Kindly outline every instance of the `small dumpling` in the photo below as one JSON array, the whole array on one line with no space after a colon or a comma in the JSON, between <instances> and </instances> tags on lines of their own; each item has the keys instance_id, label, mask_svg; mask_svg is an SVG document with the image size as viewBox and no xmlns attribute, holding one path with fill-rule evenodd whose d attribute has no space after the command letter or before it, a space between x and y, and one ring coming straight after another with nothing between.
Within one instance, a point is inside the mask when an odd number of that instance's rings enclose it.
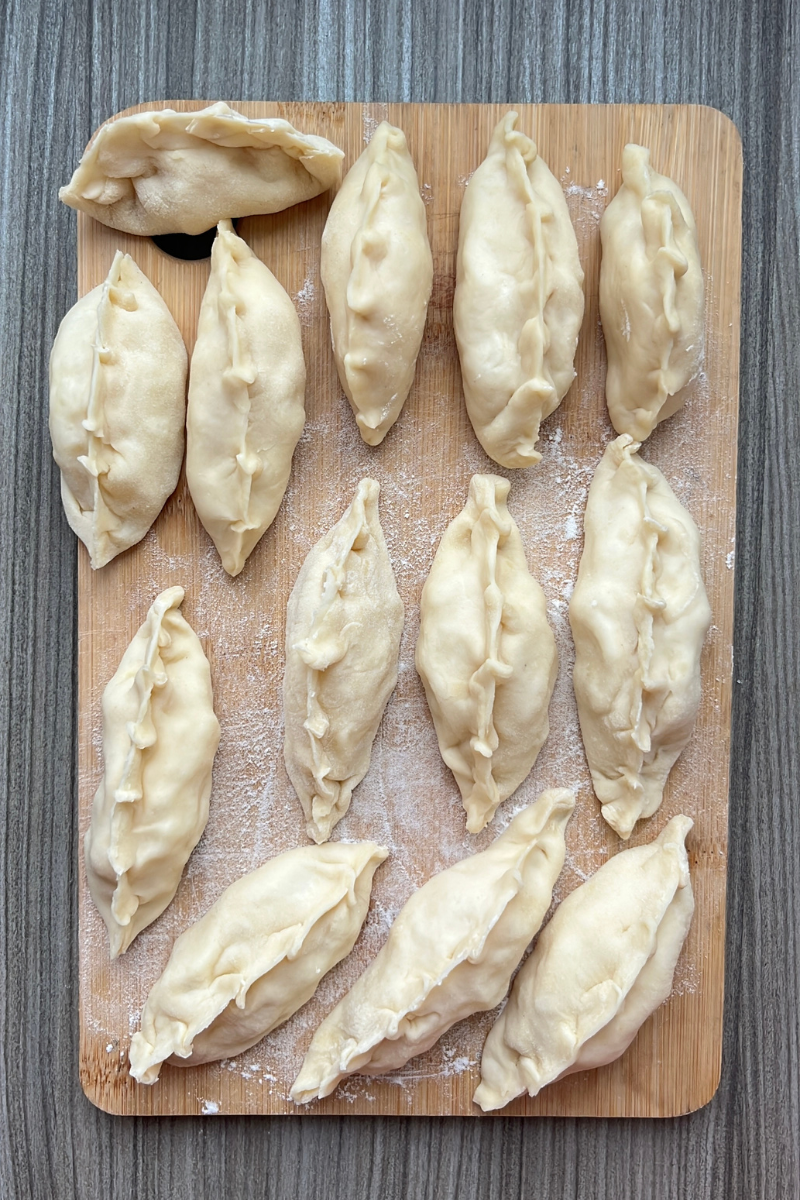
<instances>
[{"instance_id":1,"label":"small dumpling","mask_svg":"<svg viewBox=\"0 0 800 1200\"><path fill-rule=\"evenodd\" d=\"M686 399L685 387L699 374L704 354L704 288L695 222L688 200L673 181L651 169L649 149L631 143L624 148L622 162L622 185L604 213L600 224L602 251L599 292L601 317L608 359L606 398L614 430L642 442L659 422L674 414Z\"/></svg>"},{"instance_id":2,"label":"small dumpling","mask_svg":"<svg viewBox=\"0 0 800 1200\"><path fill-rule=\"evenodd\" d=\"M183 458L187 356L182 337L163 299L130 256L117 251L105 282L83 296L62 320L50 356L50 430L54 457L61 473L61 495L69 525L88 548L93 568L99 568L143 538L176 487Z\"/></svg>"},{"instance_id":3,"label":"small dumpling","mask_svg":"<svg viewBox=\"0 0 800 1200\"><path fill-rule=\"evenodd\" d=\"M487 850L468 857L433 877L409 898L393 923L386 943L355 984L316 1030L290 1095L297 1104L328 1096L345 1076L356 1073L378 1075L394 1070L430 1048L456 1022L496 1006L507 992L512 974L546 914L565 858L565 827L575 805L574 793L561 788L544 792L535 803L522 810Z\"/></svg>"},{"instance_id":4,"label":"small dumpling","mask_svg":"<svg viewBox=\"0 0 800 1200\"><path fill-rule=\"evenodd\" d=\"M605 819L623 839L628 839L638 819L648 817L658 809L669 772L691 736L701 697L700 656L711 615L701 573L699 535L693 520L674 495L661 472L638 457L638 444L625 434L608 445L591 484L585 516L585 543L569 612L576 653L573 679L583 740L595 790Z\"/></svg>"},{"instance_id":5,"label":"small dumpling","mask_svg":"<svg viewBox=\"0 0 800 1200\"><path fill-rule=\"evenodd\" d=\"M200 310L197 339L191 362L187 415L187 483L200 519L216 546L226 571L233 576L240 574L245 561L276 515L288 483L294 450L304 425L305 368L299 319L290 298L267 267L234 232L230 221L222 221L213 247L210 276Z\"/></svg>"},{"instance_id":6,"label":"small dumpling","mask_svg":"<svg viewBox=\"0 0 800 1200\"><path fill-rule=\"evenodd\" d=\"M398 417L409 392L422 339L433 275L433 260L427 234L425 207L420 195L417 175L402 130L382 121L363 153L348 173L332 205L322 239L320 269L330 316L333 347L340 381L354 411L361 436L368 445L379 445Z\"/></svg>"},{"instance_id":7,"label":"small dumpling","mask_svg":"<svg viewBox=\"0 0 800 1200\"><path fill-rule=\"evenodd\" d=\"M467 410L475 433L488 456L507 468L525 468L542 459L536 445L541 421L557 408L575 377L574 358L584 310L583 279L575 234L561 187L539 155L535 143L516 128L518 113L508 112L496 127L485 159L468 182L461 209L453 316Z\"/></svg>"},{"instance_id":8,"label":"small dumpling","mask_svg":"<svg viewBox=\"0 0 800 1200\"><path fill-rule=\"evenodd\" d=\"M351 952L366 917L374 872L389 854L385 848L370 842L339 843L288 850L228 886L208 912L177 938L165 970L150 991L142 1015L141 1028L132 1039L130 1051L131 1075L143 1084L155 1084L163 1061L189 1067L241 1054L287 1020L312 997L324 975Z\"/></svg>"},{"instance_id":9,"label":"small dumpling","mask_svg":"<svg viewBox=\"0 0 800 1200\"><path fill-rule=\"evenodd\" d=\"M497 808L528 775L549 732L548 708L557 672L557 654L554 636L547 622L545 594L528 569L520 534L506 506L510 483L495 475L477 475L472 478L467 506L446 529L422 592L416 666L424 684L443 759L454 774L462 796L469 832L478 832L493 818Z\"/></svg>"},{"instance_id":10,"label":"small dumpling","mask_svg":"<svg viewBox=\"0 0 800 1200\"><path fill-rule=\"evenodd\" d=\"M618 853L560 904L515 980L509 1000L488 1035L481 1061L481 1082L473 1099L485 1111L498 1109L526 1091L532 1097L550 1082L574 1072L597 1068L618 1059L634 1040L642 1024L669 997L676 965L695 910L684 840L693 823L687 816L675 816L654 842Z\"/></svg>"},{"instance_id":11,"label":"small dumpling","mask_svg":"<svg viewBox=\"0 0 800 1200\"><path fill-rule=\"evenodd\" d=\"M403 612L378 515L379 483L364 478L344 516L308 554L288 601L284 687L285 742L284 753L287 771L305 812L308 835L318 843L324 842L349 807L353 790L368 771L372 746L386 704L396 684Z\"/></svg>"},{"instance_id":12,"label":"small dumpling","mask_svg":"<svg viewBox=\"0 0 800 1200\"><path fill-rule=\"evenodd\" d=\"M198 235L225 219L276 212L319 195L341 180L343 152L325 138L300 133L285 119L247 118L221 101L197 112L177 112L169 108L121 116L103 125L94 133L69 184L59 190L59 199L108 226L133 234L148 236L176 233Z\"/></svg>"},{"instance_id":13,"label":"small dumpling","mask_svg":"<svg viewBox=\"0 0 800 1200\"><path fill-rule=\"evenodd\" d=\"M184 589L172 586L156 598L146 619L126 651L103 696L103 740L104 774L94 798L90 827L83 842L90 893L108 928L112 960L127 949L136 936L165 910L176 893L184 867L207 822L213 763L221 732L214 712L210 668L199 639L179 610L184 598Z\"/></svg>"}]
</instances>

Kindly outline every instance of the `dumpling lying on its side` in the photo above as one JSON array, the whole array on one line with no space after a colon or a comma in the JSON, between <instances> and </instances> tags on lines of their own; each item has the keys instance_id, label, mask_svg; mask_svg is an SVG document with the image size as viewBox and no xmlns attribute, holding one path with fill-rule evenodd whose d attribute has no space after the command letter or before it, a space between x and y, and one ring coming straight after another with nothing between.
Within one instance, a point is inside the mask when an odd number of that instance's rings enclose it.
<instances>
[{"instance_id":1,"label":"dumpling lying on its side","mask_svg":"<svg viewBox=\"0 0 800 1200\"><path fill-rule=\"evenodd\" d=\"M192 1066L242 1053L284 1022L312 997L324 975L351 952L366 917L374 873L389 851L371 842L297 848L279 855L229 886L205 915L177 938L165 970L149 993L142 1016L141 1029L133 1037L130 1051L131 1075L141 1083L154 1084L165 1059L179 1065Z\"/></svg>"}]
</instances>

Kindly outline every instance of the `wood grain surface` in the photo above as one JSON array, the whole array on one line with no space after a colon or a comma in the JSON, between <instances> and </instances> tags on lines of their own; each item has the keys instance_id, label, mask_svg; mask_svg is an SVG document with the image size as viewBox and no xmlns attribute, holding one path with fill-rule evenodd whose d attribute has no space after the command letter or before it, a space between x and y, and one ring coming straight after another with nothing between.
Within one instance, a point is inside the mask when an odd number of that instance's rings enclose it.
<instances>
[{"instance_id":1,"label":"wood grain surface","mask_svg":"<svg viewBox=\"0 0 800 1200\"><path fill-rule=\"evenodd\" d=\"M280 514L236 580L226 576L182 483L142 543L97 572L80 549L78 581L79 825L85 834L102 769L100 703L103 689L157 593L177 583L187 590L183 611L200 635L210 660L222 740L216 763L210 821L171 905L120 960L110 963L104 925L91 900L79 852L81 1076L86 1094L108 1112L151 1115L297 1112L287 1095L314 1029L382 946L393 913L430 875L489 845L512 811L551 785L575 786L579 800L567 834L567 862L555 894L562 898L623 845L600 817L583 753L571 687L573 652L566 607L577 571L587 487L612 430L604 402L605 353L599 325L600 216L619 185L622 148L629 140L648 146L656 167L678 181L695 213L706 282L706 355L703 373L682 410L649 439L641 454L662 469L702 530L702 567L714 619L703 657L703 698L692 743L673 770L659 814L638 827L629 845L650 841L676 811L694 818L689 854L697 909L670 1000L647 1024L623 1059L601 1070L581 1073L508 1106L511 1114L590 1116L674 1116L703 1106L717 1088L721 1061L738 393L741 149L731 120L709 108L662 106L521 106L519 121L563 183L585 272L586 309L576 359L577 376L561 408L541 430L542 463L524 472L500 469L480 449L465 412L452 321L459 211L467 181L482 159L504 105L236 104L248 116L279 116L344 148L348 170L383 118L404 129L424 197L434 263L434 288L414 385L401 417L379 449L364 446L337 379L319 273L320 243L331 194L270 217L242 219L238 230L295 299L301 320L307 372L306 427ZM381 517L406 614L398 683L377 736L371 766L334 838L374 838L390 846L390 859L375 878L369 920L351 956L326 978L315 997L281 1029L235 1060L189 1069L166 1065L153 1088L135 1084L127 1070L127 1051L148 991L164 968L176 935L205 912L225 886L278 852L306 843L304 820L281 760L285 603L305 555L338 517L366 474L381 483ZM457 785L441 760L414 660L420 591L444 528L464 505L471 475L478 471L502 474L512 482L509 501L535 574L543 584L559 647L560 675L551 709L551 735L530 776L480 837L467 835ZM385 1080L351 1079L326 1100L301 1108L301 1114L481 1115L473 1102L482 1044L495 1012L460 1023L434 1048ZM78 226L78 292L82 295L103 281L118 247L131 254L163 294L191 353L209 264L171 258L147 239L121 235L82 214Z\"/></svg>"},{"instance_id":2,"label":"wood grain surface","mask_svg":"<svg viewBox=\"0 0 800 1200\"><path fill-rule=\"evenodd\" d=\"M712 0L701 7L688 0L556 0L551 4L464 0L433 7L415 0L279 3L133 0L8 0L0 20L0 205L0 402L3 411L0 600L2 641L0 823L0 1195L13 1198L202 1197L583 1197L601 1200L680 1197L795 1198L800 1176L800 823L796 817L800 764L796 600L800 562L800 373L797 353L800 156L798 139L800 12L794 0ZM587 103L592 102L705 103L732 116L742 134L745 164L735 652L723 1067L720 1088L711 1103L691 1116L666 1121L353 1118L118 1119L102 1114L81 1094L78 1071L76 679L76 547L61 510L46 426L47 355L59 321L76 297L75 216L55 200L95 126L123 107L158 96L265 96L289 99Z\"/></svg>"}]
</instances>

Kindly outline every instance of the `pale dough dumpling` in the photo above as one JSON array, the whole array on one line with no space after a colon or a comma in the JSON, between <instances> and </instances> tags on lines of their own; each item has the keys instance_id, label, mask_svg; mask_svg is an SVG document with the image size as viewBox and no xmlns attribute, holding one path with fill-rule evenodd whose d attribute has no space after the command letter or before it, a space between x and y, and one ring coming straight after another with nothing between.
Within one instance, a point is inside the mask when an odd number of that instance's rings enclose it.
<instances>
[{"instance_id":1,"label":"pale dough dumpling","mask_svg":"<svg viewBox=\"0 0 800 1200\"><path fill-rule=\"evenodd\" d=\"M288 602L284 688L285 739L284 752L287 771L305 812L309 837L323 843L350 806L352 792L368 770L373 742L386 704L396 684L403 612L378 515L379 484L371 479L363 479L346 514L310 552L302 567Z\"/></svg>"},{"instance_id":2,"label":"pale dough dumpling","mask_svg":"<svg viewBox=\"0 0 800 1200\"><path fill-rule=\"evenodd\" d=\"M158 596L103 694L103 740L104 774L94 798L91 821L83 846L90 893L108 928L112 959L125 951L140 932L163 912L175 895L186 862L202 834L207 821L213 762L221 732L214 712L210 669L200 641L180 611L185 590L173 586Z\"/></svg>"},{"instance_id":3,"label":"pale dough dumpling","mask_svg":"<svg viewBox=\"0 0 800 1200\"><path fill-rule=\"evenodd\" d=\"M601 225L600 311L608 359L606 397L611 421L617 433L625 433L642 442L659 422L675 413L686 399L685 387L700 372L704 349L704 289L695 222L687 197L670 178L656 173L649 164L649 149L631 143L624 148L622 162L622 185L603 215Z\"/></svg>"},{"instance_id":4,"label":"pale dough dumpling","mask_svg":"<svg viewBox=\"0 0 800 1200\"><path fill-rule=\"evenodd\" d=\"M628 839L638 819L651 816L658 808L669 772L691 737L701 697L700 656L711 615L701 573L699 535L693 520L674 495L661 472L638 457L638 444L625 434L608 445L591 484L585 516L585 541L576 584L570 603L570 619L576 650L574 686L586 755L604 817L622 838Z\"/></svg>"},{"instance_id":5,"label":"pale dough dumpling","mask_svg":"<svg viewBox=\"0 0 800 1200\"><path fill-rule=\"evenodd\" d=\"M469 181L461 207L456 285L453 312L467 411L480 444L493 460L508 468L525 468L542 459L536 445L541 421L557 408L575 377L574 358L584 310L583 281L576 240L562 188L538 154L536 144L516 128L518 113L509 111L495 128L487 156Z\"/></svg>"},{"instance_id":6,"label":"pale dough dumpling","mask_svg":"<svg viewBox=\"0 0 800 1200\"><path fill-rule=\"evenodd\" d=\"M506 506L510 482L493 475L475 475L471 481L468 504L445 531L422 592L416 666L424 684L443 759L455 775L467 814L467 830L477 832L491 820L498 806L519 786L531 769L549 731L548 708L557 672L557 654L554 636L548 624L543 591L528 569L519 531Z\"/></svg>"},{"instance_id":7,"label":"pale dough dumpling","mask_svg":"<svg viewBox=\"0 0 800 1200\"><path fill-rule=\"evenodd\" d=\"M92 137L69 184L58 192L60 200L110 227L134 234L151 236L171 233L200 234L224 219L277 212L325 192L341 179L343 152L325 138L300 133L285 119L247 118L221 101L197 112L177 112L169 108L119 117L100 127Z\"/></svg>"},{"instance_id":8,"label":"pale dough dumpling","mask_svg":"<svg viewBox=\"0 0 800 1200\"><path fill-rule=\"evenodd\" d=\"M345 1076L355 1073L379 1075L403 1066L409 1059L426 1051L456 1022L496 1006L507 992L512 974L546 914L565 856L564 829L576 803L573 792L557 788L542 794L536 802L521 811L487 851L470 856L437 875L411 896L399 913L379 954L315 1033L290 1095L297 1104L328 1096Z\"/></svg>"},{"instance_id":9,"label":"pale dough dumpling","mask_svg":"<svg viewBox=\"0 0 800 1200\"><path fill-rule=\"evenodd\" d=\"M187 356L182 337L163 299L130 256L117 251L105 282L83 296L62 320L50 357L50 430L54 457L61 471L61 496L69 524L89 550L92 568L99 568L144 537L177 484L183 455Z\"/></svg>"},{"instance_id":10,"label":"pale dough dumpling","mask_svg":"<svg viewBox=\"0 0 800 1200\"><path fill-rule=\"evenodd\" d=\"M348 173L332 205L322 238L320 270L331 320L332 341L340 381L354 411L361 436L368 445L378 446L398 417L411 387L425 322L433 275L433 262L427 234L425 207L420 195L417 175L402 130L382 121L363 153Z\"/></svg>"},{"instance_id":11,"label":"pale dough dumpling","mask_svg":"<svg viewBox=\"0 0 800 1200\"><path fill-rule=\"evenodd\" d=\"M192 1066L241 1054L283 1023L312 997L324 975L351 952L366 917L374 873L389 851L369 841L351 844L335 843L286 851L230 885L205 915L177 938L164 972L151 989L142 1014L141 1030L133 1036L130 1052L131 1075L144 1085L156 1083L162 1063L168 1059L177 1065Z\"/></svg>"},{"instance_id":12,"label":"pale dough dumpling","mask_svg":"<svg viewBox=\"0 0 800 1200\"><path fill-rule=\"evenodd\" d=\"M200 310L197 339L191 362L187 415L187 482L199 517L216 546L226 571L235 577L276 514L288 483L294 450L304 425L305 370L299 319L290 298L269 270L234 231L230 221L222 221L213 247L210 276Z\"/></svg>"},{"instance_id":13,"label":"pale dough dumpling","mask_svg":"<svg viewBox=\"0 0 800 1200\"><path fill-rule=\"evenodd\" d=\"M694 903L684 840L693 823L687 816L675 816L654 842L617 853L560 904L515 980L509 1000L487 1038L481 1062L481 1081L474 1098L484 1111L500 1108L525 1091L533 1098L547 1084L570 1073L600 1067L619 1058L635 1038L642 1024L670 995L675 967L692 920Z\"/></svg>"}]
</instances>

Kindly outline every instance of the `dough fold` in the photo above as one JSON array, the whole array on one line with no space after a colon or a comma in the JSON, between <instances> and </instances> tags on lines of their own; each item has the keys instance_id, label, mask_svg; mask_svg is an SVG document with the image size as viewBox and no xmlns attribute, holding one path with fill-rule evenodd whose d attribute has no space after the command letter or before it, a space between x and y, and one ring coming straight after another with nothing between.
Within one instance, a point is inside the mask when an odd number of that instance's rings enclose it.
<instances>
[{"instance_id":1,"label":"dough fold","mask_svg":"<svg viewBox=\"0 0 800 1200\"><path fill-rule=\"evenodd\" d=\"M509 1000L488 1036L481 1061L481 1082L473 1098L485 1112L500 1108L525 1091L532 1097L552 1081L574 1072L596 1068L618 1059L635 1038L642 1024L670 995L675 967L692 919L694 902L684 841L693 821L683 815L673 818L654 842L618 853L560 904L515 980Z\"/></svg>"},{"instance_id":2,"label":"dough fold","mask_svg":"<svg viewBox=\"0 0 800 1200\"><path fill-rule=\"evenodd\" d=\"M151 989L142 1014L141 1028L133 1037L130 1051L131 1075L141 1083L155 1084L163 1061L189 1067L242 1053L284 1022L312 997L324 975L351 952L366 917L374 873L389 851L370 842L296 848L279 855L229 886L205 915L177 938L164 972Z\"/></svg>"},{"instance_id":3,"label":"dough fold","mask_svg":"<svg viewBox=\"0 0 800 1200\"><path fill-rule=\"evenodd\" d=\"M396 684L403 612L378 515L379 483L368 478L360 482L353 501L339 522L317 543L304 562L288 602L284 688L285 741L284 752L287 771L304 810L309 837L321 844L348 810L353 790L368 771L373 742L386 704Z\"/></svg>"},{"instance_id":4,"label":"dough fold","mask_svg":"<svg viewBox=\"0 0 800 1200\"><path fill-rule=\"evenodd\" d=\"M103 740L104 774L93 801L91 823L83 845L90 893L108 928L112 960L125 951L140 932L163 912L175 895L186 863L207 822L213 763L221 732L214 712L210 668L198 638L180 612L185 590L173 586L158 596L103 694Z\"/></svg>"},{"instance_id":5,"label":"dough fold","mask_svg":"<svg viewBox=\"0 0 800 1200\"><path fill-rule=\"evenodd\" d=\"M293 453L304 424L305 369L299 320L291 300L274 276L234 231L230 221L222 221L212 251L211 272L200 310L197 341L192 355L187 413L187 481L195 507L229 574L238 576L254 547L275 518L289 480Z\"/></svg>"},{"instance_id":6,"label":"dough fold","mask_svg":"<svg viewBox=\"0 0 800 1200\"><path fill-rule=\"evenodd\" d=\"M575 377L574 358L584 310L583 281L576 240L562 188L538 154L536 144L516 128L518 113L509 111L496 126L487 155L470 180L462 202L453 315L466 405L475 433L488 456L507 468L524 468L539 462L542 456L536 448L541 421L557 408Z\"/></svg>"},{"instance_id":7,"label":"dough fold","mask_svg":"<svg viewBox=\"0 0 800 1200\"><path fill-rule=\"evenodd\" d=\"M474 475L466 507L446 529L422 592L420 629L415 662L424 684L443 759L454 774L462 796L469 832L478 832L493 818L497 808L528 775L549 732L548 710L558 666L555 638L548 624L544 592L528 570L520 534L506 506L510 483L495 475Z\"/></svg>"},{"instance_id":8,"label":"dough fold","mask_svg":"<svg viewBox=\"0 0 800 1200\"><path fill-rule=\"evenodd\" d=\"M316 1031L290 1095L297 1104L328 1096L345 1076L355 1073L378 1075L394 1070L431 1047L452 1025L474 1013L491 1009L506 995L512 973L546 914L565 856L564 831L576 801L572 792L559 789L544 792L535 803L522 810L487 850L469 857L435 876L412 895L398 915L379 954Z\"/></svg>"},{"instance_id":9,"label":"dough fold","mask_svg":"<svg viewBox=\"0 0 800 1200\"><path fill-rule=\"evenodd\" d=\"M688 200L674 182L651 168L649 149L631 143L623 149L622 185L601 219L600 311L608 359L606 397L611 420L616 432L644 442L658 423L674 414L687 398L684 390L701 370L704 350L704 289L695 222Z\"/></svg>"},{"instance_id":10,"label":"dough fold","mask_svg":"<svg viewBox=\"0 0 800 1200\"><path fill-rule=\"evenodd\" d=\"M402 130L382 121L363 153L348 173L332 205L322 239L320 270L330 316L333 347L340 381L354 411L361 436L368 445L379 445L398 417L412 385L417 357L422 339L433 276L433 262L427 234L425 206L420 196L417 176Z\"/></svg>"},{"instance_id":11,"label":"dough fold","mask_svg":"<svg viewBox=\"0 0 800 1200\"><path fill-rule=\"evenodd\" d=\"M179 233L198 235L224 220L279 211L325 192L341 179L343 152L325 138L299 133L289 122L276 118L247 118L221 101L199 111L177 112L169 108L118 117L100 127L92 137L69 184L59 190L59 200L112 228L143 236Z\"/></svg>"},{"instance_id":12,"label":"dough fold","mask_svg":"<svg viewBox=\"0 0 800 1200\"><path fill-rule=\"evenodd\" d=\"M92 567L98 569L143 538L177 485L183 455L187 356L182 337L163 299L130 256L117 251L106 280L81 298L62 320L50 356L50 431L54 457L61 473L61 494L68 523L88 549Z\"/></svg>"},{"instance_id":13,"label":"dough fold","mask_svg":"<svg viewBox=\"0 0 800 1200\"><path fill-rule=\"evenodd\" d=\"M700 657L711 614L701 574L699 533L691 517L676 498L661 472L641 459L631 438L624 434L608 445L590 487L585 517L585 544L569 612L576 651L574 685L582 734L595 791L607 822L626 840L639 819L651 816L658 809L669 772L691 737L701 697Z\"/></svg>"}]
</instances>

